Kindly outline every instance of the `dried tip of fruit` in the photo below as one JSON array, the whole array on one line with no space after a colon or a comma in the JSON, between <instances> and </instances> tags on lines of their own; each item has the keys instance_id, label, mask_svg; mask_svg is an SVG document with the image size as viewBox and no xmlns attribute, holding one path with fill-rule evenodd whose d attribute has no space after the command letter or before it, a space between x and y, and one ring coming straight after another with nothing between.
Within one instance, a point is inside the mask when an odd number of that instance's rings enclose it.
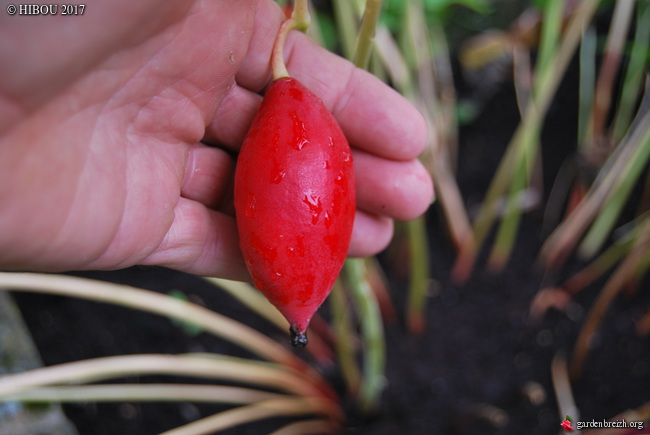
<instances>
[{"instance_id":1,"label":"dried tip of fruit","mask_svg":"<svg viewBox=\"0 0 650 435\"><path fill-rule=\"evenodd\" d=\"M290 340L293 347L305 347L308 343L308 339L305 331L300 331L292 326L290 329Z\"/></svg>"}]
</instances>

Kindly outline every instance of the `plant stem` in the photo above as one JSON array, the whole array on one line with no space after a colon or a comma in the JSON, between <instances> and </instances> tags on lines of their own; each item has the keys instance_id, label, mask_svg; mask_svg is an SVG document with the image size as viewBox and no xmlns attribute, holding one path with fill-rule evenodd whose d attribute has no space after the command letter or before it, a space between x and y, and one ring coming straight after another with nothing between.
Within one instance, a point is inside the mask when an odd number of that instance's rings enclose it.
<instances>
[{"instance_id":1,"label":"plant stem","mask_svg":"<svg viewBox=\"0 0 650 435\"><path fill-rule=\"evenodd\" d=\"M640 225L636 224L635 228L629 231L632 234L627 234L620 240L615 243L603 252L595 259L582 269L564 282L561 287L571 294L574 294L587 286L603 275L627 254L630 250L639 232L638 226Z\"/></svg>"},{"instance_id":2,"label":"plant stem","mask_svg":"<svg viewBox=\"0 0 650 435\"><path fill-rule=\"evenodd\" d=\"M353 59L353 63L358 67L363 69L367 69L372 51L373 40L376 30L377 23L381 10L382 0L366 0L365 8L361 24L357 38Z\"/></svg>"},{"instance_id":3,"label":"plant stem","mask_svg":"<svg viewBox=\"0 0 650 435\"><path fill-rule=\"evenodd\" d=\"M165 432L160 435L191 435L215 433L241 424L263 419L275 417L281 417L301 415L318 414L323 414L324 406L321 400L317 398L307 398L295 397L269 400L228 410L193 422L183 426Z\"/></svg>"},{"instance_id":4,"label":"plant stem","mask_svg":"<svg viewBox=\"0 0 650 435\"><path fill-rule=\"evenodd\" d=\"M646 264L648 252L650 245L650 220L646 220L642 225L644 225L634 247L604 286L588 315L576 341L574 348L571 369L571 375L574 380L580 376L589 348L589 342L607 309L613 300L619 293L623 287L630 279L636 275L638 267Z\"/></svg>"},{"instance_id":5,"label":"plant stem","mask_svg":"<svg viewBox=\"0 0 650 435\"><path fill-rule=\"evenodd\" d=\"M428 294L429 284L429 263L428 240L426 229L426 223L424 217L407 222L406 225L409 243L410 281L407 306L407 321L410 332L414 334L419 334L423 332L425 327L425 317L426 299Z\"/></svg>"},{"instance_id":6,"label":"plant stem","mask_svg":"<svg viewBox=\"0 0 650 435\"><path fill-rule=\"evenodd\" d=\"M309 12L307 0L296 0L292 14L292 18L284 21L281 26L276 37L271 57L271 68L274 81L281 78L290 77L284 61L284 48L287 36L291 29L296 29L305 32L309 26L311 20Z\"/></svg>"},{"instance_id":7,"label":"plant stem","mask_svg":"<svg viewBox=\"0 0 650 435\"><path fill-rule=\"evenodd\" d=\"M357 339L356 335L353 331L349 306L349 302L346 297L344 290L339 281L337 281L328 298L331 307L333 328L335 333L336 340L335 344L339 367L346 386L349 393L355 396L358 394L361 376L355 357L355 348L354 344Z\"/></svg>"},{"instance_id":8,"label":"plant stem","mask_svg":"<svg viewBox=\"0 0 650 435\"><path fill-rule=\"evenodd\" d=\"M627 35L629 28L629 24L634 10L635 0L620 0L615 3L614 13L609 31L605 52L601 66L596 86L593 114L593 135L594 145L603 142L606 119L608 115L612 98L612 92L615 78L618 72Z\"/></svg>"},{"instance_id":9,"label":"plant stem","mask_svg":"<svg viewBox=\"0 0 650 435\"><path fill-rule=\"evenodd\" d=\"M311 22L311 18L309 10L308 0L295 0L294 4L291 18L295 20L299 23L298 29L302 31L306 31L309 26Z\"/></svg>"},{"instance_id":10,"label":"plant stem","mask_svg":"<svg viewBox=\"0 0 650 435\"><path fill-rule=\"evenodd\" d=\"M105 303L110 303L157 314L198 325L207 332L239 346L261 357L297 370L309 378L311 383L321 389L323 395L332 398L337 397L329 383L311 366L278 343L261 333L237 321L195 304L150 291L122 285L75 277L49 274L15 273L0 272L0 288L4 287L13 290L54 294L71 297L77 297Z\"/></svg>"},{"instance_id":11,"label":"plant stem","mask_svg":"<svg viewBox=\"0 0 650 435\"><path fill-rule=\"evenodd\" d=\"M54 294L120 305L173 318L201 326L204 330L238 345L264 358L290 366L303 366L304 362L273 340L241 323L195 304L151 291L139 289L133 287L77 277L59 275L24 273L12 273L0 272L0 286L11 290Z\"/></svg>"},{"instance_id":12,"label":"plant stem","mask_svg":"<svg viewBox=\"0 0 650 435\"><path fill-rule=\"evenodd\" d=\"M196 377L212 379L225 379L236 382L243 382L287 391L298 395L311 396L320 395L314 387L297 371L285 367L259 361L243 359L211 354L207 357L195 355L166 355L147 354L143 355L113 356L73 362L40 368L0 378L0 397L10 396L36 387L68 383L85 383L136 375L170 375Z\"/></svg>"},{"instance_id":13,"label":"plant stem","mask_svg":"<svg viewBox=\"0 0 650 435\"><path fill-rule=\"evenodd\" d=\"M23 403L64 402L84 402L88 401L97 402L144 402L148 401L165 402L178 402L182 401L231 404L247 404L261 401L286 397L286 395L248 388L217 385L183 384L109 384L105 385L93 385L42 387L27 390L16 394L3 397L2 401L18 401Z\"/></svg>"},{"instance_id":14,"label":"plant stem","mask_svg":"<svg viewBox=\"0 0 650 435\"><path fill-rule=\"evenodd\" d=\"M364 350L364 362L363 379L361 384L359 397L360 407L363 412L369 412L377 406L380 394L385 384L384 375L385 353L385 346L381 316L375 297L365 277L365 270L364 259L354 258L346 260L344 267L349 279L351 295L359 312L359 318L361 322L362 337Z\"/></svg>"},{"instance_id":15,"label":"plant stem","mask_svg":"<svg viewBox=\"0 0 650 435\"><path fill-rule=\"evenodd\" d=\"M285 317L264 297L262 293L249 284L243 282L211 277L203 277L203 279L222 290L226 292L256 314L265 319L280 329L284 331L288 330L289 324Z\"/></svg>"},{"instance_id":16,"label":"plant stem","mask_svg":"<svg viewBox=\"0 0 650 435\"><path fill-rule=\"evenodd\" d=\"M563 13L565 0L550 0L545 2L544 12L544 16L540 38L539 51L536 68L537 72L546 70L549 66L557 49L559 39L560 41Z\"/></svg>"},{"instance_id":17,"label":"plant stem","mask_svg":"<svg viewBox=\"0 0 650 435\"><path fill-rule=\"evenodd\" d=\"M260 292L248 283L212 277L204 277L202 278L221 289L240 302L256 314L270 322L285 334L289 334L289 324L285 317ZM312 327L310 335L310 345L307 349L319 364L324 365L328 365L332 360L333 353L320 335L315 332Z\"/></svg>"},{"instance_id":18,"label":"plant stem","mask_svg":"<svg viewBox=\"0 0 650 435\"><path fill-rule=\"evenodd\" d=\"M274 45L271 58L271 65L273 80L277 80L286 77L290 77L284 61L284 45L289 31L297 27L297 21L292 18L283 22L277 35Z\"/></svg>"},{"instance_id":19,"label":"plant stem","mask_svg":"<svg viewBox=\"0 0 650 435\"><path fill-rule=\"evenodd\" d=\"M579 420L580 416L579 408L577 406L572 392L570 378L566 360L564 356L560 354L556 354L552 361L551 368L551 374L553 387L555 394L560 418L563 419L565 415L570 415L574 420Z\"/></svg>"},{"instance_id":20,"label":"plant stem","mask_svg":"<svg viewBox=\"0 0 650 435\"><path fill-rule=\"evenodd\" d=\"M642 134L650 132L650 112L643 115L639 114L636 122L636 127L630 132L628 136L609 157L603 169L586 195L576 208L547 239L541 249L541 257L549 267L559 267L573 250L577 242L583 235L604 206L614 190L622 183L627 183L623 179L627 177L626 168L629 168L634 156L641 157L647 154L647 150L637 150L642 142ZM647 99L646 104L650 104L650 92L646 92ZM587 254L591 251L585 249L582 254Z\"/></svg>"},{"instance_id":21,"label":"plant stem","mask_svg":"<svg viewBox=\"0 0 650 435\"><path fill-rule=\"evenodd\" d=\"M354 6L350 0L333 0L333 8L336 21L336 25L340 36L340 40L343 54L347 59L351 59L354 53L355 41L355 36L357 33L357 27Z\"/></svg>"},{"instance_id":22,"label":"plant stem","mask_svg":"<svg viewBox=\"0 0 650 435\"><path fill-rule=\"evenodd\" d=\"M639 144L635 145L635 149L626 165L619 174L618 178L614 181L615 185L596 217L589 231L585 237L579 248L580 254L584 257L590 257L596 253L604 243L620 214L630 195L633 188L641 176L642 172L645 168L650 157L650 122L636 126L640 129L645 128Z\"/></svg>"},{"instance_id":23,"label":"plant stem","mask_svg":"<svg viewBox=\"0 0 650 435\"><path fill-rule=\"evenodd\" d=\"M587 137L591 137L591 133L588 130L590 122L590 117L593 105L596 77L597 34L594 26L589 26L584 31L581 44L579 58L580 65L579 94L578 125L578 134L577 141L580 148L586 147Z\"/></svg>"},{"instance_id":24,"label":"plant stem","mask_svg":"<svg viewBox=\"0 0 650 435\"><path fill-rule=\"evenodd\" d=\"M647 24L650 20L650 3L646 2L637 2L637 15L635 36L629 59L621 93L617 111L613 124L612 141L616 144L622 139L629 128L631 123L632 115L643 81L644 74L646 70L647 56L650 49L650 28Z\"/></svg>"}]
</instances>

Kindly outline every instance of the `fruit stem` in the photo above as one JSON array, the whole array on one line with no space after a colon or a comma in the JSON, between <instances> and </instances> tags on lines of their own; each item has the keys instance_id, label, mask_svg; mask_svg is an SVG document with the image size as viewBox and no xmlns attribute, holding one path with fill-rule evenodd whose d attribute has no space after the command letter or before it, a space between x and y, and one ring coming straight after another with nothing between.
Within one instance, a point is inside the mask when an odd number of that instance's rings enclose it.
<instances>
[{"instance_id":1,"label":"fruit stem","mask_svg":"<svg viewBox=\"0 0 650 435\"><path fill-rule=\"evenodd\" d=\"M295 29L305 32L309 26L311 20L307 4L307 0L297 0L294 5L292 17L283 22L278 32L273 48L271 59L271 68L274 81L283 78L290 76L287 70L284 60L284 47L287 36L290 30Z\"/></svg>"},{"instance_id":2,"label":"fruit stem","mask_svg":"<svg viewBox=\"0 0 650 435\"><path fill-rule=\"evenodd\" d=\"M283 22L276 38L273 49L271 59L271 66L273 78L274 81L281 78L290 77L284 61L284 46L288 32L296 26L296 19L291 18Z\"/></svg>"}]
</instances>

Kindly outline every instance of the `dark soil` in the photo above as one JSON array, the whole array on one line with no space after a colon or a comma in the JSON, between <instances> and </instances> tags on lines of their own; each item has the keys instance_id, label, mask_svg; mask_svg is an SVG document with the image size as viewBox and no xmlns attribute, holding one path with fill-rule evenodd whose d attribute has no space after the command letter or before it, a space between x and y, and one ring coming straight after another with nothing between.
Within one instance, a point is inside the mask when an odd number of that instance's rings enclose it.
<instances>
[{"instance_id":1,"label":"dark soil","mask_svg":"<svg viewBox=\"0 0 650 435\"><path fill-rule=\"evenodd\" d=\"M585 317L602 283L591 287L576 297L568 314L550 311L539 325L528 320L529 303L546 279L535 266L542 235L540 209L525 217L513 257L503 273L494 276L480 268L464 286L454 285L448 276L454 256L434 206L429 216L432 276L436 281L428 304L426 329L420 337L408 335L402 321L387 326L387 385L379 412L369 419L351 415L346 434L558 434L560 419L551 383L550 364L556 354L569 355ZM16 297L47 365L100 356L139 353L172 353L210 351L244 355L239 349L202 334L192 338L167 319L120 308L76 300L23 293ZM644 285L635 295L620 296L608 310L589 354L583 376L572 385L582 420L611 418L624 410L638 407L650 400L650 340L636 333L635 323L650 305L650 293ZM513 93L506 87L488 101L478 120L462 131L458 179L470 209L479 201L518 120ZM84 435L123 434L154 434L214 412L218 408L188 404L129 404L83 404L66 406L66 412ZM80 275L161 291L179 290L210 308L287 340L224 293L215 290L197 277L159 268L133 268L121 271L84 273ZM552 181L564 159L570 154L575 135L572 101L576 85L568 80L550 113L543 139L545 178ZM380 256L394 282L392 290L398 311L403 312L406 284L392 272L398 268L389 254ZM282 422L274 421L237 428L227 433L267 433ZM534 400L525 391L531 385L537 393ZM330 374L337 384L337 373Z\"/></svg>"}]
</instances>

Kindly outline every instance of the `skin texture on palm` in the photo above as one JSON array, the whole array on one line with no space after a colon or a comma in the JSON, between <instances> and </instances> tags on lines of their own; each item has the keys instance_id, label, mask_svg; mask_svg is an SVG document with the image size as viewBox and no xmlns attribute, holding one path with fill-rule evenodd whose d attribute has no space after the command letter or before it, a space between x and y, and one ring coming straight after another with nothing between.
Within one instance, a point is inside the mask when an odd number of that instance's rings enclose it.
<instances>
[{"instance_id":1,"label":"skin texture on palm","mask_svg":"<svg viewBox=\"0 0 650 435\"><path fill-rule=\"evenodd\" d=\"M0 270L29 270L114 269L136 264L161 265L192 273L239 279L249 279L239 251L232 204L232 178L236 154L271 79L269 60L274 38L284 15L272 0L171 2L123 1L89 3L82 17L0 17L0 184ZM359 209L354 226L350 255L371 255L384 248L392 235L392 219L409 219L423 213L433 195L430 178L416 159L426 145L427 131L422 117L407 101L373 77L312 43L303 33L291 32L285 50L288 70L319 96L339 121L353 149Z\"/></svg>"}]
</instances>

